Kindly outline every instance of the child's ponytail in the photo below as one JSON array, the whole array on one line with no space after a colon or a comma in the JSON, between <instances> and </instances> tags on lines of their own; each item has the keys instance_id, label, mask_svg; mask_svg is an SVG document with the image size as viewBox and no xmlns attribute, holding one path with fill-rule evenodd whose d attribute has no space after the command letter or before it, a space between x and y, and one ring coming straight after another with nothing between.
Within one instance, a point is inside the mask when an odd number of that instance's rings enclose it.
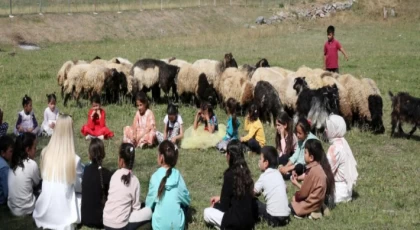
<instances>
[{"instance_id":1,"label":"child's ponytail","mask_svg":"<svg viewBox=\"0 0 420 230\"><path fill-rule=\"evenodd\" d=\"M159 186L158 191L158 198L161 199L164 193L165 189L166 182L172 173L172 168L176 165L178 157L178 150L176 150L174 144L168 140L164 140L159 146L159 154L163 155L164 159L164 163L169 166L164 177L162 179Z\"/></svg>"},{"instance_id":2,"label":"child's ponytail","mask_svg":"<svg viewBox=\"0 0 420 230\"><path fill-rule=\"evenodd\" d=\"M131 144L127 143L123 143L120 148L120 153L119 157L123 159L127 169L129 169L129 173L125 175L122 175L121 179L125 185L129 185L131 180L132 172L133 167L135 158L135 153L134 146Z\"/></svg>"},{"instance_id":3,"label":"child's ponytail","mask_svg":"<svg viewBox=\"0 0 420 230\"><path fill-rule=\"evenodd\" d=\"M102 204L104 205L106 200L104 184L103 178L102 163L102 162L105 157L105 151L103 141L97 138L93 138L95 139L92 139L90 144L89 147L89 155L92 162L97 164L98 166L99 177L100 177L101 188Z\"/></svg>"},{"instance_id":4,"label":"child's ponytail","mask_svg":"<svg viewBox=\"0 0 420 230\"><path fill-rule=\"evenodd\" d=\"M229 98L226 103L228 111L230 114L232 118L232 126L235 131L238 128L237 125L236 108L238 103L234 98Z\"/></svg>"}]
</instances>

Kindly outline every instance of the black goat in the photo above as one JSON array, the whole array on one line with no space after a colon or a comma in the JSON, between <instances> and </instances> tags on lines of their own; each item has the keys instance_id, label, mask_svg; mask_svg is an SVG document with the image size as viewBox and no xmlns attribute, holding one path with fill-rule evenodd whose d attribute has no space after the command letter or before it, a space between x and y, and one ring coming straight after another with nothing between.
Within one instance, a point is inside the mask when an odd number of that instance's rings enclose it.
<instances>
[{"instance_id":1,"label":"black goat","mask_svg":"<svg viewBox=\"0 0 420 230\"><path fill-rule=\"evenodd\" d=\"M338 90L336 86L328 86L313 90L309 88L306 81L304 77L299 77L295 79L293 87L298 95L298 98L296 104L296 113L294 119L296 123L299 118L305 117L311 120L312 127L317 129L321 129L325 126L325 122L330 113L338 114L339 109L339 99Z\"/></svg>"},{"instance_id":2,"label":"black goat","mask_svg":"<svg viewBox=\"0 0 420 230\"><path fill-rule=\"evenodd\" d=\"M391 125L392 123L391 137L393 137L395 133L395 129L398 125L398 130L400 134L404 134L402 127L402 122L410 123L414 125L412 129L407 137L409 139L413 134L416 130L420 123L420 98L416 98L412 96L405 92L400 92L394 96L390 90L389 93L392 102Z\"/></svg>"}]
</instances>

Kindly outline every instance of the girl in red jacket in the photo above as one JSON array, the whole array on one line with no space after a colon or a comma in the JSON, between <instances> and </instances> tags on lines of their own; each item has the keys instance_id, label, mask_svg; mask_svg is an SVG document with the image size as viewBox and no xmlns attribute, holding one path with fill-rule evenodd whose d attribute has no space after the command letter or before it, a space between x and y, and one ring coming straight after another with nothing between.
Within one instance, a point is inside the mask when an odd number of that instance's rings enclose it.
<instances>
[{"instance_id":1,"label":"girl in red jacket","mask_svg":"<svg viewBox=\"0 0 420 230\"><path fill-rule=\"evenodd\" d=\"M88 120L87 124L84 125L81 130L82 135L86 136L86 140L89 140L93 138L106 139L114 137L114 133L107 128L106 125L106 117L105 112L101 107L101 103L99 95L93 95L91 99L91 104L92 106L88 113Z\"/></svg>"}]
</instances>

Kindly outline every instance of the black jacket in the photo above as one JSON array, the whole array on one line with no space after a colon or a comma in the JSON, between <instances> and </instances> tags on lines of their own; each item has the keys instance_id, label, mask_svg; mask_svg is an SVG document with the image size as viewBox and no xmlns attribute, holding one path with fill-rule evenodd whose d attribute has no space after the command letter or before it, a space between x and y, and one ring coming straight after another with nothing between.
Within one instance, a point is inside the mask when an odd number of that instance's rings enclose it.
<instances>
[{"instance_id":1,"label":"black jacket","mask_svg":"<svg viewBox=\"0 0 420 230\"><path fill-rule=\"evenodd\" d=\"M97 163L93 163L85 167L83 176L82 181L82 192L81 215L81 223L86 226L92 228L103 228L103 214L104 204L102 201L102 194L104 191L105 198L107 198L110 181L112 174L108 169L101 167L104 189L102 189L99 171Z\"/></svg>"},{"instance_id":2,"label":"black jacket","mask_svg":"<svg viewBox=\"0 0 420 230\"><path fill-rule=\"evenodd\" d=\"M224 178L220 201L219 203L215 204L214 208L215 208L225 213L224 214L221 225L222 230L226 229L233 230L250 230L254 228L256 215L257 215L255 203L253 200L253 194L248 194L241 198L235 197L233 187L234 175L232 170L228 169L224 174Z\"/></svg>"}]
</instances>

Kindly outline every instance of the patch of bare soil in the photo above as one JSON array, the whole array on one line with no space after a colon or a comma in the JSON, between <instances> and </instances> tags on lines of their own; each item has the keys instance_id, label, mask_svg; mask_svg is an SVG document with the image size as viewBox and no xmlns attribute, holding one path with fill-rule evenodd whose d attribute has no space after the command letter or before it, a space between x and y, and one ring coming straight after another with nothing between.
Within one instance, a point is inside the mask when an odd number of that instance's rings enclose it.
<instances>
[{"instance_id":1,"label":"patch of bare soil","mask_svg":"<svg viewBox=\"0 0 420 230\"><path fill-rule=\"evenodd\" d=\"M127 11L120 14L113 12L105 12L95 15L87 13L82 13L70 15L64 14L46 14L42 16L36 15L19 15L12 18L0 18L0 44L16 44L16 37L18 36L35 44L46 43L56 43L80 41L97 41L105 38L110 39L130 39L150 37L155 37L179 35L192 35L209 32L228 30L236 27L240 27L245 23L249 23L264 9L237 7L233 8L219 7L205 7L199 8L174 9L161 11L160 10L138 11Z\"/></svg>"}]
</instances>

